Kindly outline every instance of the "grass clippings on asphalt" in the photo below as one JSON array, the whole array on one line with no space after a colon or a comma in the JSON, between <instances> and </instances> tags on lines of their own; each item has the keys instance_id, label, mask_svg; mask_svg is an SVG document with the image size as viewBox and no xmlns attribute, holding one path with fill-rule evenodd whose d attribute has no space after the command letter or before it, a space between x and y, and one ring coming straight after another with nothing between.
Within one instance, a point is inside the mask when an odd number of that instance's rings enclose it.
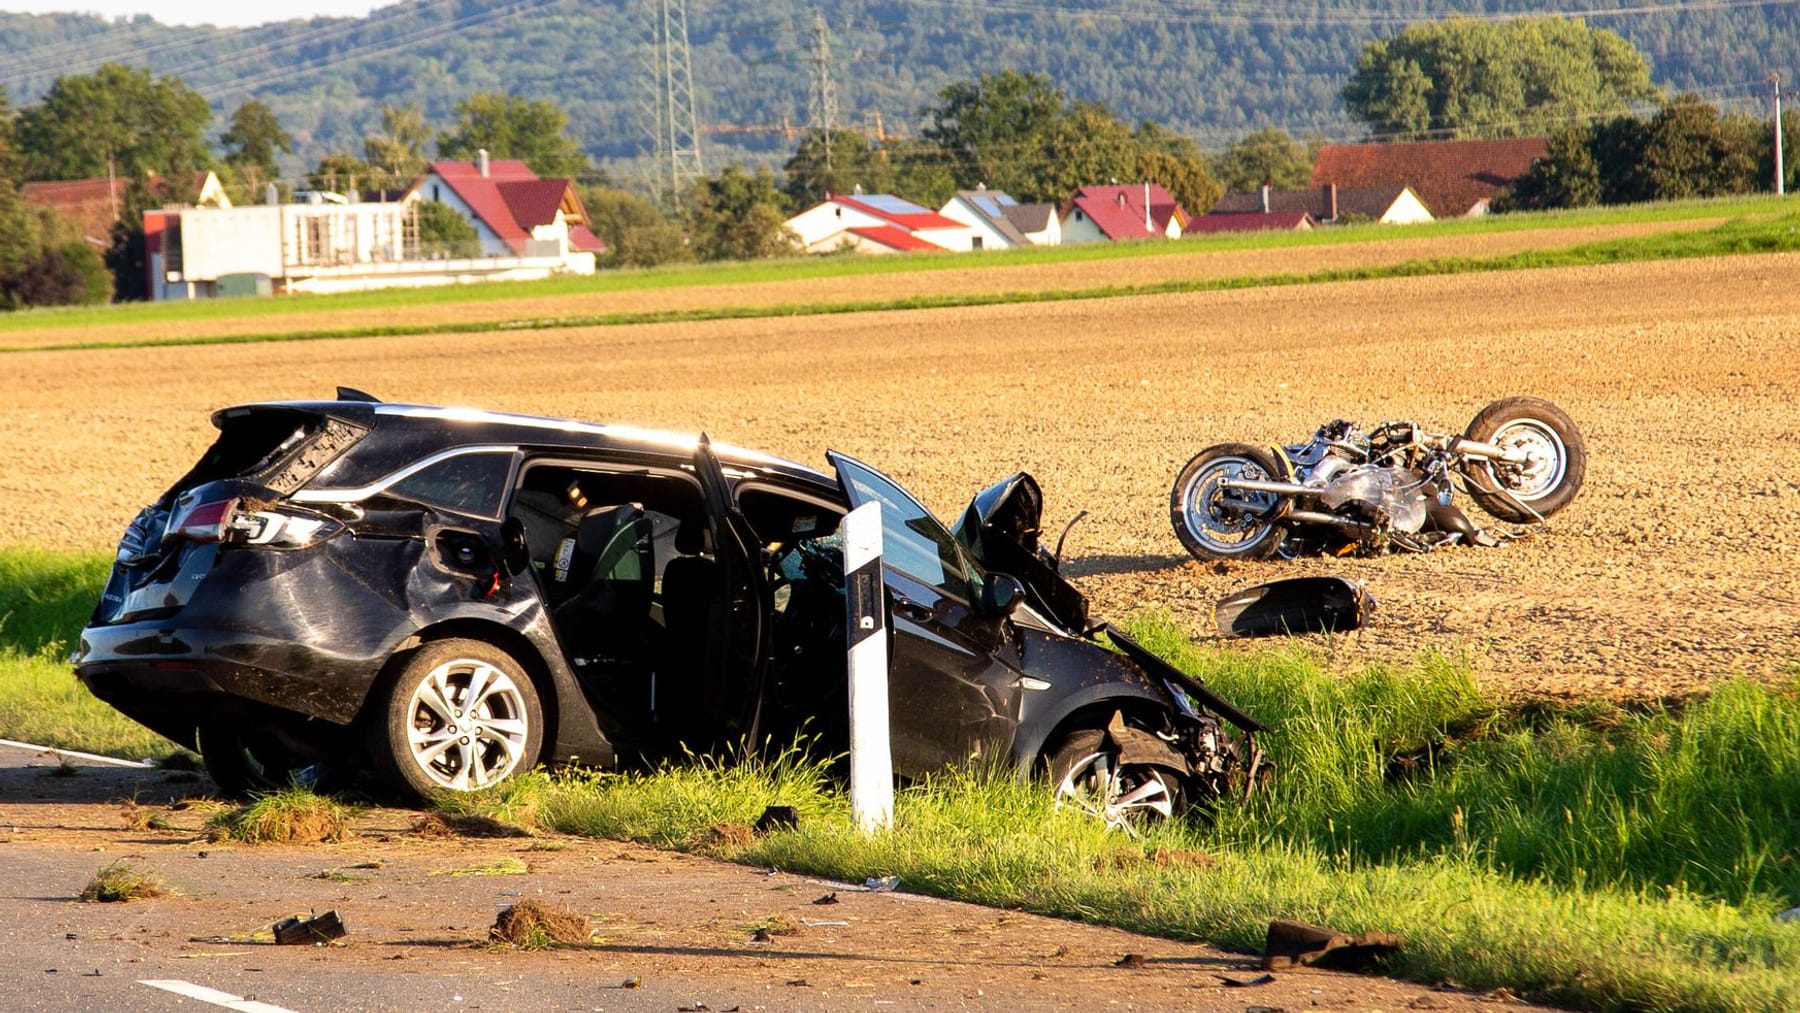
<instances>
[{"instance_id":1,"label":"grass clippings on asphalt","mask_svg":"<svg viewBox=\"0 0 1800 1013\"><path fill-rule=\"evenodd\" d=\"M351 808L331 797L319 795L306 788L292 787L256 796L248 805L212 817L207 824L218 838L248 843L305 844L343 841L354 835L351 826L354 813Z\"/></svg>"},{"instance_id":2,"label":"grass clippings on asphalt","mask_svg":"<svg viewBox=\"0 0 1800 1013\"><path fill-rule=\"evenodd\" d=\"M529 864L521 860L510 856L505 856L485 864L453 869L431 870L427 876L474 877L524 875L530 872Z\"/></svg>"},{"instance_id":3,"label":"grass clippings on asphalt","mask_svg":"<svg viewBox=\"0 0 1800 1013\"><path fill-rule=\"evenodd\" d=\"M120 859L101 867L77 898L84 902L119 903L165 896L172 892L160 878L136 871L126 860Z\"/></svg>"},{"instance_id":4,"label":"grass clippings on asphalt","mask_svg":"<svg viewBox=\"0 0 1800 1013\"><path fill-rule=\"evenodd\" d=\"M491 943L523 950L541 950L586 944L592 939L591 920L586 916L563 906L526 898L500 910L489 936Z\"/></svg>"}]
</instances>

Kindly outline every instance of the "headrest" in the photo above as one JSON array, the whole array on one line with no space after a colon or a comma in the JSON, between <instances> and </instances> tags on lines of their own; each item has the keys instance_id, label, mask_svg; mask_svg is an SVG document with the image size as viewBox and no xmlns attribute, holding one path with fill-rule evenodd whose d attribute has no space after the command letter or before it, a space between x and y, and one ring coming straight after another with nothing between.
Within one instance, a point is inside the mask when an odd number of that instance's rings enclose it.
<instances>
[{"instance_id":1,"label":"headrest","mask_svg":"<svg viewBox=\"0 0 1800 1013\"><path fill-rule=\"evenodd\" d=\"M618 532L630 528L644 518L641 504L627 503L591 510L581 518L576 534L578 551L590 556L598 556L603 553Z\"/></svg>"},{"instance_id":2,"label":"headrest","mask_svg":"<svg viewBox=\"0 0 1800 1013\"><path fill-rule=\"evenodd\" d=\"M697 555L705 552L706 530L704 525L694 520L689 520L680 524L674 538L674 546L677 552L683 555Z\"/></svg>"}]
</instances>

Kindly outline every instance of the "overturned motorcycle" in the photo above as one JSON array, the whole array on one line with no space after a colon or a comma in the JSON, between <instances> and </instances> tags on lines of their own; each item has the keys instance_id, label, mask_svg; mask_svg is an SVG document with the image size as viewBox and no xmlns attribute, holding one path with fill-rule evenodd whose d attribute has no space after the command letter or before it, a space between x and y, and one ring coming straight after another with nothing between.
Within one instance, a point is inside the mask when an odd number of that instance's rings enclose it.
<instances>
[{"instance_id":1,"label":"overturned motorcycle","mask_svg":"<svg viewBox=\"0 0 1800 1013\"><path fill-rule=\"evenodd\" d=\"M1261 559L1278 552L1288 558L1324 552L1424 551L1451 544L1495 544L1497 536L1476 526L1454 503L1454 492L1465 491L1488 515L1513 524L1538 524L1572 502L1584 479L1586 455L1582 436L1567 414L1551 402L1531 397L1509 397L1483 407L1460 436L1431 432L1410 421L1384 421L1367 432L1342 419L1327 422L1305 443L1264 447L1241 443L1220 444L1199 452L1181 471L1170 494L1171 523L1184 546L1199 559Z\"/></svg>"}]
</instances>

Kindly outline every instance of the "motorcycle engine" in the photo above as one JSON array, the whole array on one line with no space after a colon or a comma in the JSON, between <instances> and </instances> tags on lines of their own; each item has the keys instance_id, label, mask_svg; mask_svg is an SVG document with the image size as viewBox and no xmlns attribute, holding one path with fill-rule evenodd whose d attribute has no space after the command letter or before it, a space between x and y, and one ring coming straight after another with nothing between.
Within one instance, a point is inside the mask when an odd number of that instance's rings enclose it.
<instances>
[{"instance_id":1,"label":"motorcycle engine","mask_svg":"<svg viewBox=\"0 0 1800 1013\"><path fill-rule=\"evenodd\" d=\"M1413 472L1401 468L1364 465L1342 470L1326 481L1319 501L1336 513L1350 513L1366 518L1378 526L1405 533L1418 533L1427 520L1427 506L1420 479Z\"/></svg>"}]
</instances>

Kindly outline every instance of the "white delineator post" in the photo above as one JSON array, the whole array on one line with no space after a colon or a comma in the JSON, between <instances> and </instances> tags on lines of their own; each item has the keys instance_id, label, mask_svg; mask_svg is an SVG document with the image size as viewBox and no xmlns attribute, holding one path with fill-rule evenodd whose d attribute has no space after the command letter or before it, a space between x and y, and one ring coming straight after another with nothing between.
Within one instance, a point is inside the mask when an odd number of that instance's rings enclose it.
<instances>
[{"instance_id":1,"label":"white delineator post","mask_svg":"<svg viewBox=\"0 0 1800 1013\"><path fill-rule=\"evenodd\" d=\"M882 571L882 527L879 502L870 502L850 512L842 521L847 616L850 782L852 814L860 829L866 833L892 825L894 783L891 757L885 595Z\"/></svg>"}]
</instances>

